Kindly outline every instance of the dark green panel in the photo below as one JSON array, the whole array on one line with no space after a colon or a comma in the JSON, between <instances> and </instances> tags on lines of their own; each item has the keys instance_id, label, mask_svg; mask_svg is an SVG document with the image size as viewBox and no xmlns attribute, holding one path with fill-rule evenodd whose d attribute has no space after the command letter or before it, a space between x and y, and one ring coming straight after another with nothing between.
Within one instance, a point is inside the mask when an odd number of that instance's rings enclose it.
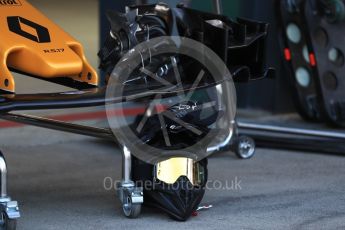
<instances>
[{"instance_id":1,"label":"dark green panel","mask_svg":"<svg viewBox=\"0 0 345 230\"><path fill-rule=\"evenodd\" d=\"M191 4L191 8L203 11L209 12L213 11L212 2L212 0L193 0Z\"/></svg>"},{"instance_id":2,"label":"dark green panel","mask_svg":"<svg viewBox=\"0 0 345 230\"><path fill-rule=\"evenodd\" d=\"M239 14L240 4L240 0L224 0L222 1L224 14L230 17L231 18L237 17ZM192 3L192 8L200 10L209 12L213 12L214 10L213 4L213 0L193 0Z\"/></svg>"}]
</instances>

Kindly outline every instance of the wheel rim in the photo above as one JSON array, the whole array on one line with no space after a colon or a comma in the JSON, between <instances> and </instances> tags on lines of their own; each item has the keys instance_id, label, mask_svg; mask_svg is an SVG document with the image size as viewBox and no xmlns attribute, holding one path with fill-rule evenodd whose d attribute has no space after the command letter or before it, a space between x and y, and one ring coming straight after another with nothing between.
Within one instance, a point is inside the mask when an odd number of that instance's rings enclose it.
<instances>
[{"instance_id":1,"label":"wheel rim","mask_svg":"<svg viewBox=\"0 0 345 230\"><path fill-rule=\"evenodd\" d=\"M127 202L123 204L123 210L126 216L130 216L132 209L132 202L130 197L127 197L126 201Z\"/></svg>"},{"instance_id":2,"label":"wheel rim","mask_svg":"<svg viewBox=\"0 0 345 230\"><path fill-rule=\"evenodd\" d=\"M6 213L2 212L1 211L0 218L0 230L5 230L7 226L6 225L8 217L7 217Z\"/></svg>"},{"instance_id":3,"label":"wheel rim","mask_svg":"<svg viewBox=\"0 0 345 230\"><path fill-rule=\"evenodd\" d=\"M254 156L253 155L255 151L255 146L253 140L252 140L248 138L242 138L239 143L238 150L239 154L244 158L248 158L252 156Z\"/></svg>"},{"instance_id":4,"label":"wheel rim","mask_svg":"<svg viewBox=\"0 0 345 230\"><path fill-rule=\"evenodd\" d=\"M6 222L6 214L3 212L1 212L0 221L0 226L4 226Z\"/></svg>"}]
</instances>

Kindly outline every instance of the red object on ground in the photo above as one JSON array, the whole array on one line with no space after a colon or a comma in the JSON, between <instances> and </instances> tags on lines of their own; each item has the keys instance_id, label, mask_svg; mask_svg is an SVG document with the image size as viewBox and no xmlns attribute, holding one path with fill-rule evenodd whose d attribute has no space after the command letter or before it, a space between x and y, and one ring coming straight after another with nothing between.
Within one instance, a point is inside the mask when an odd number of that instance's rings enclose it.
<instances>
[{"instance_id":1,"label":"red object on ground","mask_svg":"<svg viewBox=\"0 0 345 230\"><path fill-rule=\"evenodd\" d=\"M198 212L196 211L195 210L192 214L193 218L194 217L198 216Z\"/></svg>"}]
</instances>

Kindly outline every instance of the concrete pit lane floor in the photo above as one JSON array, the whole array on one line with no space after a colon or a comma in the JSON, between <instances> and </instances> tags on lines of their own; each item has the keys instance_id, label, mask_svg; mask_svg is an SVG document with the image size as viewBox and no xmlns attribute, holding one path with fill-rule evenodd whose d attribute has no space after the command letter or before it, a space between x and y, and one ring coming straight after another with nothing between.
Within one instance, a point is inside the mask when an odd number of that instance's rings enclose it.
<instances>
[{"instance_id":1,"label":"concrete pit lane floor","mask_svg":"<svg viewBox=\"0 0 345 230\"><path fill-rule=\"evenodd\" d=\"M3 129L0 136L17 136L6 143L2 142L0 146L7 159L9 170L9 195L19 201L22 216L18 223L18 230L76 230L151 229L266 229L345 229L345 158L337 156L277 150L258 149L256 156L249 160L239 160L231 153L216 154L209 161L209 188L202 203L204 205L213 205L213 208L199 212L197 216L184 223L176 222L158 210L145 207L139 219L131 220L123 216L120 202L115 195L114 189L110 187L112 182L121 179L121 154L117 147L111 142L29 127Z\"/></svg>"}]
</instances>

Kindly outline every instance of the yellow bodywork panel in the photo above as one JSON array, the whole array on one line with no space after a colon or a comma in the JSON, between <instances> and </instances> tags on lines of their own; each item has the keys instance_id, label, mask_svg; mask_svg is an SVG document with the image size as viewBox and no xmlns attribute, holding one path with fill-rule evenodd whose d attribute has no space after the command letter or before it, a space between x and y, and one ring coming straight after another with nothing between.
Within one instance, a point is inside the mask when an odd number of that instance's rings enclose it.
<instances>
[{"instance_id":1,"label":"yellow bodywork panel","mask_svg":"<svg viewBox=\"0 0 345 230\"><path fill-rule=\"evenodd\" d=\"M90 65L85 58L82 45L65 32L25 0L2 0L0 6L0 59L1 63L0 70L0 89L11 93L15 93L15 82L9 68L12 68L21 72L47 79L51 78L66 77L95 86L99 81L96 71Z\"/></svg>"}]
</instances>

